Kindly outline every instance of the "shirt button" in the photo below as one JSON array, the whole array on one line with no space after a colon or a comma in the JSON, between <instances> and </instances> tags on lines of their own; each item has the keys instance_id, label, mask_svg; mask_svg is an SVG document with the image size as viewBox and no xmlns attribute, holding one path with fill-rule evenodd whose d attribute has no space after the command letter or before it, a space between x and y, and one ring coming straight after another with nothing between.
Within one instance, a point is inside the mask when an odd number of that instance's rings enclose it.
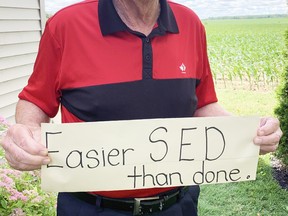
<instances>
[{"instance_id":1,"label":"shirt button","mask_svg":"<svg viewBox=\"0 0 288 216\"><path fill-rule=\"evenodd\" d=\"M146 43L149 43L150 41L150 39L148 38L146 38Z\"/></svg>"},{"instance_id":2,"label":"shirt button","mask_svg":"<svg viewBox=\"0 0 288 216\"><path fill-rule=\"evenodd\" d=\"M150 61L151 59L151 55L149 54L148 53L145 57L146 61Z\"/></svg>"}]
</instances>

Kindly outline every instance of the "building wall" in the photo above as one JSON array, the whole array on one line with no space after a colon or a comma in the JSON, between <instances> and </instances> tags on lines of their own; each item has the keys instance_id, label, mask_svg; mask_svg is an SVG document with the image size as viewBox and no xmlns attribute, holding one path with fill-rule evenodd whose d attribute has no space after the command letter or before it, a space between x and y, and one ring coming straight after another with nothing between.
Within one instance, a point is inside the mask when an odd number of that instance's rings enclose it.
<instances>
[{"instance_id":1,"label":"building wall","mask_svg":"<svg viewBox=\"0 0 288 216\"><path fill-rule=\"evenodd\" d=\"M44 6L44 0L0 0L0 115L4 117L13 124L14 120L15 107L18 100L18 95L21 90L26 84L29 76L32 72L34 63L38 50L38 46L46 18Z\"/></svg>"}]
</instances>

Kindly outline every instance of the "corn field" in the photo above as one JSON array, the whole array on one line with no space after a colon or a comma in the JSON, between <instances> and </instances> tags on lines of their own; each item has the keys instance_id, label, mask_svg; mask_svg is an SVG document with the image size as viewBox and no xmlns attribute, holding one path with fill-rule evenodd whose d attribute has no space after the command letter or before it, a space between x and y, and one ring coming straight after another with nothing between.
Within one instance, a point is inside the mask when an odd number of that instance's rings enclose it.
<instances>
[{"instance_id":1,"label":"corn field","mask_svg":"<svg viewBox=\"0 0 288 216\"><path fill-rule=\"evenodd\" d=\"M288 27L288 17L282 18L272 18L250 19L220 20L203 20L207 32L208 50L211 67L216 85L220 84L225 87L230 86L240 86L251 89L270 89L276 87L284 70L285 59L284 54L285 44L284 35L285 31Z\"/></svg>"}]
</instances>

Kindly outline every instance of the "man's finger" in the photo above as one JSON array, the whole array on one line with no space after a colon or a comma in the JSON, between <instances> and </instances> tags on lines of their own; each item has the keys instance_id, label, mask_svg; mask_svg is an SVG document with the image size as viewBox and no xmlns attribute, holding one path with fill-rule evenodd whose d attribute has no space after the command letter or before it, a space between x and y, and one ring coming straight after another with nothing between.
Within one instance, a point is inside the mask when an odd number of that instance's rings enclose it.
<instances>
[{"instance_id":1,"label":"man's finger","mask_svg":"<svg viewBox=\"0 0 288 216\"><path fill-rule=\"evenodd\" d=\"M13 151L12 153L8 151L6 152L5 156L8 162L11 167L20 170L32 170L36 168L37 169L41 167L41 165L45 165L49 163L50 163L50 159L47 155L46 157L35 155L31 155L26 152L22 149L17 146L13 149Z\"/></svg>"},{"instance_id":2,"label":"man's finger","mask_svg":"<svg viewBox=\"0 0 288 216\"><path fill-rule=\"evenodd\" d=\"M270 118L263 118L261 119L260 128L258 130L257 135L260 136L265 136L269 135L273 133L279 129L280 123L278 119L276 118L268 117Z\"/></svg>"},{"instance_id":3,"label":"man's finger","mask_svg":"<svg viewBox=\"0 0 288 216\"><path fill-rule=\"evenodd\" d=\"M279 143L282 135L282 131L280 131L282 130L278 131L269 135L265 136L258 136L254 138L254 144L259 145L275 145Z\"/></svg>"},{"instance_id":4,"label":"man's finger","mask_svg":"<svg viewBox=\"0 0 288 216\"><path fill-rule=\"evenodd\" d=\"M16 145L20 148L32 155L39 155L46 156L48 155L48 151L44 146L34 140L32 132L29 129L29 128L23 125L15 124L17 125L12 126L7 132L6 136L4 138L3 142L4 148L9 148L10 145Z\"/></svg>"}]
</instances>

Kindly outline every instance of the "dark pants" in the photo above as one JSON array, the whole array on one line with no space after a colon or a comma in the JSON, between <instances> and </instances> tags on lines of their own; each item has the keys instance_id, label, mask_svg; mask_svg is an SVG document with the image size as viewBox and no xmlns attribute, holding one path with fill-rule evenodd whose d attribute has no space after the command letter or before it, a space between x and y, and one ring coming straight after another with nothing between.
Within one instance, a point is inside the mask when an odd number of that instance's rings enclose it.
<instances>
[{"instance_id":1,"label":"dark pants","mask_svg":"<svg viewBox=\"0 0 288 216\"><path fill-rule=\"evenodd\" d=\"M112 209L106 208L105 209L100 207L100 201L94 205L89 204L75 197L69 193L59 193L58 197L57 210L57 215L60 216L124 216L133 215L132 212L117 211ZM197 216L197 207L200 190L199 186L192 186L179 201L169 208L161 212L157 212L149 215L170 216Z\"/></svg>"}]
</instances>

